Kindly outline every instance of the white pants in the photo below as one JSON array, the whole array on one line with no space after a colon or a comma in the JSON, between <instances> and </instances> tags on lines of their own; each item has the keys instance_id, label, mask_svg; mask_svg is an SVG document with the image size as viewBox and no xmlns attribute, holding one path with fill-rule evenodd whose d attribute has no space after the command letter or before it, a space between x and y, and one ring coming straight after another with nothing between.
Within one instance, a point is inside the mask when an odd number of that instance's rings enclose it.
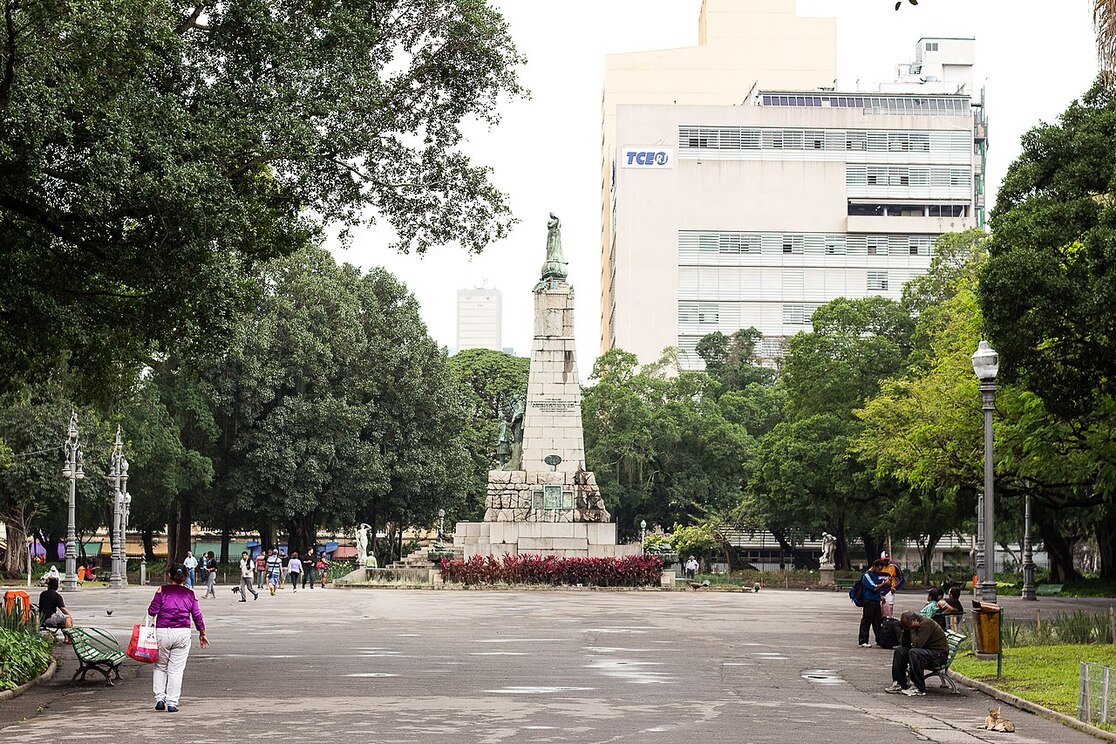
<instances>
[{"instance_id":1,"label":"white pants","mask_svg":"<svg viewBox=\"0 0 1116 744\"><path fill-rule=\"evenodd\" d=\"M191 646L191 630L187 628L158 628L157 633L159 652L159 660L154 664L153 679L153 691L156 701L163 701L169 706L177 706L180 698L183 675Z\"/></svg>"},{"instance_id":2,"label":"white pants","mask_svg":"<svg viewBox=\"0 0 1116 744\"><path fill-rule=\"evenodd\" d=\"M883 597L882 611L883 617L892 617L894 610L894 592L889 592Z\"/></svg>"}]
</instances>

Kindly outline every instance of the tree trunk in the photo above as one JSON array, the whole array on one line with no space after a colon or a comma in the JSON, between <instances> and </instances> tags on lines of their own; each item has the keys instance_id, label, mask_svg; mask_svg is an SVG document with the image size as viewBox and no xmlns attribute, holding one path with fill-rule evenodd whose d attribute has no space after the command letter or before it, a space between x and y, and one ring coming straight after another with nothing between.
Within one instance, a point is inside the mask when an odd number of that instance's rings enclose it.
<instances>
[{"instance_id":1,"label":"tree trunk","mask_svg":"<svg viewBox=\"0 0 1116 744\"><path fill-rule=\"evenodd\" d=\"M818 563L816 559L791 545L788 541L784 530L774 529L770 531L784 551L791 554L795 566L801 566L813 569L818 568Z\"/></svg>"},{"instance_id":2,"label":"tree trunk","mask_svg":"<svg viewBox=\"0 0 1116 744\"><path fill-rule=\"evenodd\" d=\"M39 529L39 539L44 548L44 558L47 564L58 561L59 550L62 546L62 541L52 535L48 535Z\"/></svg>"},{"instance_id":3,"label":"tree trunk","mask_svg":"<svg viewBox=\"0 0 1116 744\"><path fill-rule=\"evenodd\" d=\"M1110 579L1116 577L1116 506L1108 505L1102 508L1102 518L1097 528L1097 535L1099 566L1099 573L1101 578Z\"/></svg>"},{"instance_id":4,"label":"tree trunk","mask_svg":"<svg viewBox=\"0 0 1116 744\"><path fill-rule=\"evenodd\" d=\"M940 541L942 535L929 534L924 556L922 558L922 568L924 585L929 586L931 585L930 573L932 572L934 551L938 542Z\"/></svg>"},{"instance_id":5,"label":"tree trunk","mask_svg":"<svg viewBox=\"0 0 1116 744\"><path fill-rule=\"evenodd\" d=\"M882 544L875 535L866 532L861 534L862 539L865 551L866 565L870 566L875 560L878 560L883 550Z\"/></svg>"},{"instance_id":6,"label":"tree trunk","mask_svg":"<svg viewBox=\"0 0 1116 744\"><path fill-rule=\"evenodd\" d=\"M270 550L274 543L273 529L270 523L264 523L259 527L260 543L261 550Z\"/></svg>"},{"instance_id":7,"label":"tree trunk","mask_svg":"<svg viewBox=\"0 0 1116 744\"><path fill-rule=\"evenodd\" d=\"M166 553L168 565L173 561L173 557L176 553L178 548L178 521L177 509L172 507L170 517L167 524L166 543Z\"/></svg>"},{"instance_id":8,"label":"tree trunk","mask_svg":"<svg viewBox=\"0 0 1116 744\"><path fill-rule=\"evenodd\" d=\"M2 569L9 574L23 574L27 573L28 563L27 536L20 521L14 521L22 518L22 506L17 513L10 514L12 518L6 521L7 535L7 549Z\"/></svg>"},{"instance_id":9,"label":"tree trunk","mask_svg":"<svg viewBox=\"0 0 1116 744\"><path fill-rule=\"evenodd\" d=\"M219 562L222 563L229 563L230 559L229 554L231 538L231 533L228 526L223 526L221 533L220 553Z\"/></svg>"},{"instance_id":10,"label":"tree trunk","mask_svg":"<svg viewBox=\"0 0 1116 744\"><path fill-rule=\"evenodd\" d=\"M152 529L145 529L141 532L144 549L145 560L149 563L155 561L154 548L154 537Z\"/></svg>"},{"instance_id":11,"label":"tree trunk","mask_svg":"<svg viewBox=\"0 0 1116 744\"><path fill-rule=\"evenodd\" d=\"M1037 520L1044 547L1050 559L1050 583L1064 583L1079 578L1079 574L1074 567L1073 560L1072 546L1062 534L1054 520L1053 514L1044 519Z\"/></svg>"},{"instance_id":12,"label":"tree trunk","mask_svg":"<svg viewBox=\"0 0 1116 744\"><path fill-rule=\"evenodd\" d=\"M173 558L167 557L175 563L179 563L184 559L187 552L192 550L192 500L188 494L184 494L179 498L176 541L176 548Z\"/></svg>"}]
</instances>

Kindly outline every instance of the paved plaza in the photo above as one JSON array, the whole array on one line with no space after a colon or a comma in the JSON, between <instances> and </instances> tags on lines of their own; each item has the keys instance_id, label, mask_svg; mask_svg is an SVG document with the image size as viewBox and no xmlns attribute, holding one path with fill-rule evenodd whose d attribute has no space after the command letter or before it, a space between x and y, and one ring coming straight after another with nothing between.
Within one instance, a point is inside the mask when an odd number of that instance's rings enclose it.
<instances>
[{"instance_id":1,"label":"paved plaza","mask_svg":"<svg viewBox=\"0 0 1116 744\"><path fill-rule=\"evenodd\" d=\"M759 593L604 591L303 590L240 604L226 586L215 601L202 602L212 646L191 652L179 714L155 713L150 688L151 670L129 661L117 687L69 683L75 667L71 649L61 650L62 664L54 680L0 706L0 740L8 744L51 742L346 742L376 743L463 742L797 742L1016 742L1020 744L1094 742L1094 738L1013 708L1004 711L1018 726L1018 734L989 733L978 728L994 701L972 690L953 696L932 681L924 698L884 694L892 652L855 646L858 611L843 593L766 590ZM66 596L79 624L109 629L124 643L146 607L152 590L133 587L125 590L87 590ZM921 605L920 593L901 594L899 607Z\"/></svg>"}]
</instances>

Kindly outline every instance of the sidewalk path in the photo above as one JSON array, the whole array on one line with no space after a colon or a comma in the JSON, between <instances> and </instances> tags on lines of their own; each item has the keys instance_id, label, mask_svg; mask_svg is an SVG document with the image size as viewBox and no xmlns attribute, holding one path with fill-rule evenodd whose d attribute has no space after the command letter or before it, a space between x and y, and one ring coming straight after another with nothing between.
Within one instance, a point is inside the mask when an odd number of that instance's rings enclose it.
<instances>
[{"instance_id":1,"label":"sidewalk path","mask_svg":"<svg viewBox=\"0 0 1116 744\"><path fill-rule=\"evenodd\" d=\"M240 605L226 586L216 600L203 603L212 644L208 651L192 650L179 714L153 712L149 668L129 663L122 684L71 686L72 651L62 650L63 665L52 682L0 706L0 739L7 744L104 740L132 744L164 737L173 742L486 742L745 742L802 743L900 742L1066 744L1097 740L1020 710L1004 710L1019 729L1013 736L978 729L994 700L970 690L956 696L934 688L923 699L886 694L891 652L855 646L858 612L843 593L766 590L757 594L688 592L324 590L289 592ZM66 596L79 624L107 628L124 642L144 611L151 590L136 587ZM921 596L900 597L900 610L920 604Z\"/></svg>"}]
</instances>

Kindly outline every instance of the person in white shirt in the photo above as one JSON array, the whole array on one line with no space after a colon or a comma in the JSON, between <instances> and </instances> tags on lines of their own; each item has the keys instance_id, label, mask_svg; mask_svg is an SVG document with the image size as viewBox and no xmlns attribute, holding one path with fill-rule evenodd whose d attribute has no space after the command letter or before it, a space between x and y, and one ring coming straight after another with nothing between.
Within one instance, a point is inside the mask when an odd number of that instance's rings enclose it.
<instances>
[{"instance_id":1,"label":"person in white shirt","mask_svg":"<svg viewBox=\"0 0 1116 744\"><path fill-rule=\"evenodd\" d=\"M699 564L695 556L691 555L687 561L685 567L687 578L692 579L694 578L696 573L699 569Z\"/></svg>"},{"instance_id":2,"label":"person in white shirt","mask_svg":"<svg viewBox=\"0 0 1116 744\"><path fill-rule=\"evenodd\" d=\"M186 557L183 561L182 565L187 569L186 586L188 588L193 588L195 581L195 570L198 564L197 560L192 554L192 552L188 551Z\"/></svg>"},{"instance_id":3,"label":"person in white shirt","mask_svg":"<svg viewBox=\"0 0 1116 744\"><path fill-rule=\"evenodd\" d=\"M251 593L254 597L254 599L258 599L258 594L253 586L253 571L254 565L247 551L243 551L240 562L241 583L239 589L241 596L240 602L246 602L247 593Z\"/></svg>"},{"instance_id":4,"label":"person in white shirt","mask_svg":"<svg viewBox=\"0 0 1116 744\"><path fill-rule=\"evenodd\" d=\"M289 560L287 570L289 579L293 590L297 593L298 584L303 568L297 551L293 551Z\"/></svg>"}]
</instances>

